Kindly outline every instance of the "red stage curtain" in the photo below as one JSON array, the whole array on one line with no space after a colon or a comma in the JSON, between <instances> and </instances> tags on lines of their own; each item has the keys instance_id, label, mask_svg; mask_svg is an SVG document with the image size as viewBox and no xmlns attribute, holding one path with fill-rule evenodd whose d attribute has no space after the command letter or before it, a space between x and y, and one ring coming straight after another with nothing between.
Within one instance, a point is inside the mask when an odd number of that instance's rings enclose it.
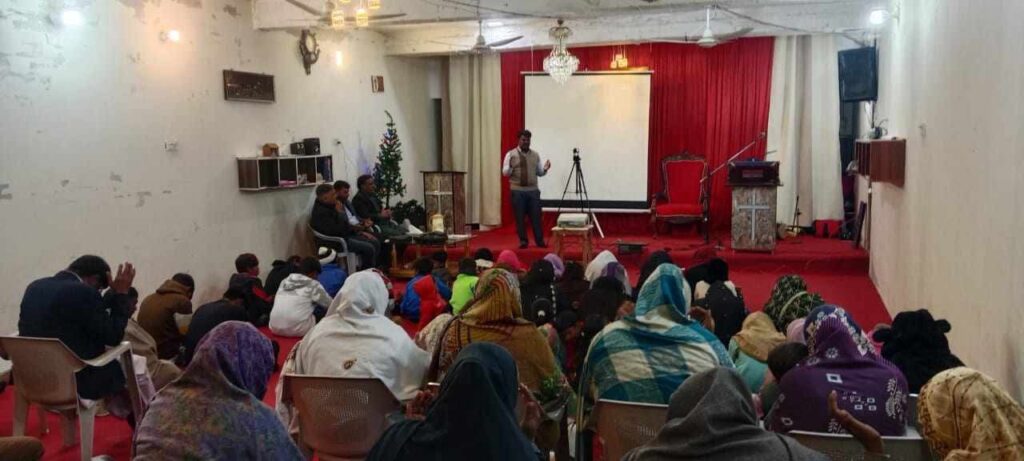
<instances>
[{"instance_id":1,"label":"red stage curtain","mask_svg":"<svg viewBox=\"0 0 1024 461\"><path fill-rule=\"evenodd\" d=\"M661 190L660 159L685 150L707 158L711 167L716 166L767 129L772 63L773 37L742 39L707 49L691 45L657 43L626 46L630 66L647 67L654 72L652 78L648 168L649 194ZM550 50L545 49L502 53L502 155L517 144L516 133L524 126L524 81L521 71L543 71L542 62ZM728 228L731 217L731 202L723 170L712 181L712 228ZM570 49L580 60L580 70L609 71L609 64L618 47L602 46ZM602 215L602 223L609 234L645 228L649 215ZM503 223L513 222L509 198L508 185L505 179L503 186ZM765 145L762 139L749 153L763 159Z\"/></svg>"}]
</instances>

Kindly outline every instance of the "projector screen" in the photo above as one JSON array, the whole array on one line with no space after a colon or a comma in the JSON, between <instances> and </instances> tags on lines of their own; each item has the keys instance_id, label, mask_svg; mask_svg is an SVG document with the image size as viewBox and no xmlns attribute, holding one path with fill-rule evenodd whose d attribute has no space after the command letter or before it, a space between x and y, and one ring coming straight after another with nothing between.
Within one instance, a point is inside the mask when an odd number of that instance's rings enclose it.
<instances>
[{"instance_id":1,"label":"projector screen","mask_svg":"<svg viewBox=\"0 0 1024 461\"><path fill-rule=\"evenodd\" d=\"M553 164L547 175L538 181L544 208L579 207L575 181L570 181L564 203L560 201L573 167L573 148L579 149L586 187L592 207L596 210L645 210L649 208L647 192L648 176L648 140L651 73L647 72L633 73L578 73L561 86L546 74L525 74L525 125L532 133L532 149Z\"/></svg>"}]
</instances>

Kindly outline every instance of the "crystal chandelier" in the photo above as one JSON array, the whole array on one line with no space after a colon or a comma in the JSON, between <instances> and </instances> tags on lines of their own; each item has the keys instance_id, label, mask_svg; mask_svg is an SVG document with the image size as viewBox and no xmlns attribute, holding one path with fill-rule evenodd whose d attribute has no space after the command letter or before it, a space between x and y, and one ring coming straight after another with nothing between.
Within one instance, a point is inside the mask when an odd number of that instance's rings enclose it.
<instances>
[{"instance_id":1,"label":"crystal chandelier","mask_svg":"<svg viewBox=\"0 0 1024 461\"><path fill-rule=\"evenodd\" d=\"M564 84L579 67L579 60L566 49L566 39L572 35L572 30L562 24L565 22L559 18L558 26L550 29L549 34L557 42L550 55L545 58L543 62L543 68L557 83Z\"/></svg>"}]
</instances>

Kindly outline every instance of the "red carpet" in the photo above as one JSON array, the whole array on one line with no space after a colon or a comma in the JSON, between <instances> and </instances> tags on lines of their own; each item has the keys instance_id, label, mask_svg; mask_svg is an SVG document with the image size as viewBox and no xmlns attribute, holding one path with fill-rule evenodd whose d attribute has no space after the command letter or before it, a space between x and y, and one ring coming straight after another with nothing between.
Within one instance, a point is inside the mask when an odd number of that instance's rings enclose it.
<instances>
[{"instance_id":1,"label":"red carpet","mask_svg":"<svg viewBox=\"0 0 1024 461\"><path fill-rule=\"evenodd\" d=\"M716 236L712 243L720 240L726 245L716 253L729 263L731 279L742 289L749 308L758 311L767 300L775 280L781 275L798 273L804 276L812 290L820 293L827 301L844 307L851 312L861 326L870 330L876 323L892 321L877 291L868 276L868 256L866 251L852 248L848 241L803 237L780 242L774 253L735 252L728 248L729 236ZM620 240L648 242L647 252L663 249L669 250L678 265L685 267L692 264L694 252L704 247L703 240L698 236L676 234L655 239L647 235L611 236L596 242L595 253L604 249L615 251L615 241ZM129 460L131 431L125 422L109 416L96 419L94 454L108 454L119 460ZM29 413L28 435L41 438L47 450L44 460L78 460L78 446L62 449L58 416L48 416L50 433L41 436L35 409ZM516 248L518 240L511 229L501 229L482 233L473 241L472 249L488 247L496 253L503 249ZM8 388L0 397L0 435L11 435L14 388ZM552 250L531 247L524 250L515 250L527 265ZM644 254L619 257L635 280ZM288 338L275 338L282 344L279 364L298 340ZM279 375L275 373L264 401L272 406ZM567 255L570 259L580 257L580 248L568 248ZM451 251L450 258L462 258L461 249ZM395 290L401 289L404 283L398 282Z\"/></svg>"}]
</instances>

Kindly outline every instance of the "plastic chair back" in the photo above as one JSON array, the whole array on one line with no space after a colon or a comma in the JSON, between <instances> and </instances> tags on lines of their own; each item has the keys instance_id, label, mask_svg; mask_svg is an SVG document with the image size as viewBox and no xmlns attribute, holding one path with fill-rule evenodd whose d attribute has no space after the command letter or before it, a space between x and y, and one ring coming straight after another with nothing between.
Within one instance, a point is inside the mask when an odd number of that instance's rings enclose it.
<instances>
[{"instance_id":1,"label":"plastic chair back","mask_svg":"<svg viewBox=\"0 0 1024 461\"><path fill-rule=\"evenodd\" d=\"M664 405L618 401L601 399L595 404L594 411L596 418L596 432L604 444L604 459L615 460L620 459L632 449L645 444L654 438L665 423L668 407Z\"/></svg>"},{"instance_id":2,"label":"plastic chair back","mask_svg":"<svg viewBox=\"0 0 1024 461\"><path fill-rule=\"evenodd\" d=\"M787 434L803 445L824 454L834 461L864 460L864 448L862 444L849 434L840 434L793 431ZM900 437L882 437L886 452L892 459L904 461L922 461L935 459L926 441L912 428L908 428L908 435Z\"/></svg>"},{"instance_id":3,"label":"plastic chair back","mask_svg":"<svg viewBox=\"0 0 1024 461\"><path fill-rule=\"evenodd\" d=\"M348 245L345 239L341 237L330 236L317 232L311 225L307 226L314 236L314 255L318 250L322 242L328 242L340 244L341 250L337 252L337 257L345 259L347 272L351 275L357 272L361 261L359 255L348 250Z\"/></svg>"},{"instance_id":4,"label":"plastic chair back","mask_svg":"<svg viewBox=\"0 0 1024 461\"><path fill-rule=\"evenodd\" d=\"M387 387L378 378L367 379L290 375L284 377L284 395L288 396L298 412L300 439L303 444L313 449L320 459L360 459L366 456L386 429L386 416L401 409L400 404Z\"/></svg>"},{"instance_id":5,"label":"plastic chair back","mask_svg":"<svg viewBox=\"0 0 1024 461\"><path fill-rule=\"evenodd\" d=\"M85 367L84 363L58 339L9 336L1 336L0 345L9 356L13 364L12 368L17 390L27 401L52 409L72 409L78 407L78 400L75 373Z\"/></svg>"}]
</instances>

